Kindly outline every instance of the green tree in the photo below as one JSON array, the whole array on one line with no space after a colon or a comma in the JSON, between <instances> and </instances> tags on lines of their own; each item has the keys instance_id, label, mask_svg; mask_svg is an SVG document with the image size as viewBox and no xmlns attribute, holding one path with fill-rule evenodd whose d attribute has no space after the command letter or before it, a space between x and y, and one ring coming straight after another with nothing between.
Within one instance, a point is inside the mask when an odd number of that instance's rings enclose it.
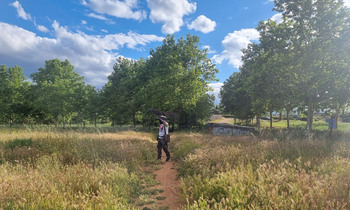
<instances>
[{"instance_id":1,"label":"green tree","mask_svg":"<svg viewBox=\"0 0 350 210\"><path fill-rule=\"evenodd\" d=\"M106 102L108 107L109 113L113 124L128 124L131 122L135 127L136 121L136 115L140 110L141 102L138 97L136 97L137 94L142 87L144 82L140 77L140 73L145 65L145 60L142 59L138 60L130 60L125 58L119 57L113 68L114 71L112 73L108 78L108 83L104 87L104 93L107 100Z\"/></svg>"},{"instance_id":2,"label":"green tree","mask_svg":"<svg viewBox=\"0 0 350 210\"><path fill-rule=\"evenodd\" d=\"M295 94L296 82L295 76L293 72L294 70L293 66L295 62L290 55L290 51L291 43L288 35L291 27L292 27L291 22L286 20L278 25L275 21L267 20L269 21L261 21L257 29L260 33L260 42L259 46L260 50L260 61L258 64L259 67L254 68L260 72L252 73L259 76L252 81L259 83L263 82L263 84L255 85L257 87L264 87L264 95L258 92L258 96L262 96L266 98L268 108L270 115L270 126L272 129L272 112L283 109L287 110L287 126L289 129L289 112L295 107L299 105L300 98ZM262 80L258 77L264 78Z\"/></svg>"},{"instance_id":3,"label":"green tree","mask_svg":"<svg viewBox=\"0 0 350 210\"><path fill-rule=\"evenodd\" d=\"M213 63L207 56L207 50L201 50L199 46L199 37L195 36L187 35L186 39L181 38L175 41L174 36L168 36L163 42L162 46L158 47L150 52L151 56L146 63L146 67L140 77L146 81L139 92L138 96L143 102L142 106L144 111L153 108L161 110L174 112L178 114L178 123L185 121L184 119L192 109L203 98L206 93L210 89L208 85L210 81L215 81L215 75L218 71Z\"/></svg>"},{"instance_id":4,"label":"green tree","mask_svg":"<svg viewBox=\"0 0 350 210\"><path fill-rule=\"evenodd\" d=\"M71 65L68 60L62 61L58 59L45 61L45 68L39 68L38 72L32 74L31 76L35 85L34 89L36 97L36 103L43 112L49 114L54 119L56 127L60 121L63 122L63 126L72 118L77 111L81 109L83 95L85 84L82 77L74 71L74 66Z\"/></svg>"},{"instance_id":5,"label":"green tree","mask_svg":"<svg viewBox=\"0 0 350 210\"><path fill-rule=\"evenodd\" d=\"M30 109L27 104L25 99L29 89L30 84L25 76L24 77L23 69L17 66L8 68L3 64L0 68L0 110L1 114L5 120L11 124L19 120L23 122L25 118L29 115Z\"/></svg>"},{"instance_id":6,"label":"green tree","mask_svg":"<svg viewBox=\"0 0 350 210\"><path fill-rule=\"evenodd\" d=\"M338 81L335 75L339 75L339 70L338 65L343 65L344 61L343 56L338 56L343 46L339 44L339 40L348 40L348 37L344 37L343 31L349 28L349 12L345 8L342 0L319 0L315 1L303 0L275 0L275 10L282 12L283 16L286 20L291 21L293 25L288 32L291 45L290 54L297 61L294 65L294 72L297 77L296 81L298 81L297 88L298 93L302 98L308 113L307 130L312 130L313 114L314 110L319 106L322 101L327 99L327 95L329 88L330 81Z\"/></svg>"},{"instance_id":7,"label":"green tree","mask_svg":"<svg viewBox=\"0 0 350 210\"><path fill-rule=\"evenodd\" d=\"M223 107L225 113L232 114L236 118L243 120L247 122L255 116L251 94L249 93L249 89L247 86L247 84L242 75L242 73L235 72L225 81L220 91L220 95L221 101L220 103Z\"/></svg>"}]
</instances>

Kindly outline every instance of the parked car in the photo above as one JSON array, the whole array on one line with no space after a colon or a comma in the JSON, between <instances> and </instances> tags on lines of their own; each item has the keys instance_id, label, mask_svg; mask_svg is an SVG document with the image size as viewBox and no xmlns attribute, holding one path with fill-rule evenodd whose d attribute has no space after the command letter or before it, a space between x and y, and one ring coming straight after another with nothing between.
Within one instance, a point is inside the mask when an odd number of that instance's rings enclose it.
<instances>
[{"instance_id":1,"label":"parked car","mask_svg":"<svg viewBox=\"0 0 350 210\"><path fill-rule=\"evenodd\" d=\"M270 118L268 117L260 117L260 119L265 120L270 120Z\"/></svg>"}]
</instances>

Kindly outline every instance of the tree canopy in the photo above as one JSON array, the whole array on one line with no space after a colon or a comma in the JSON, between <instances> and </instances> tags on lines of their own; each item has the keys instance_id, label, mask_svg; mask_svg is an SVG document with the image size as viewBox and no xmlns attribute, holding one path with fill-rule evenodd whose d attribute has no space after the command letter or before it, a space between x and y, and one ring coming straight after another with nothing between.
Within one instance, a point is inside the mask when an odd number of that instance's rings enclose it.
<instances>
[{"instance_id":1,"label":"tree canopy","mask_svg":"<svg viewBox=\"0 0 350 210\"><path fill-rule=\"evenodd\" d=\"M345 9L343 1L321 0L314 1L304 0L275 0L275 10L282 13L283 21L279 24L273 20L261 21L257 29L260 33L259 43L251 44L243 52L243 64L240 68L241 73L235 76L240 78L234 80L236 85L237 81L244 81L237 84L244 84L244 94L248 94L252 100L247 100L246 106L238 106L239 110L234 109L227 98L237 94L238 90L234 90L232 85L224 85L222 91L222 104L229 113L246 112L246 107L250 107L254 114L259 117L262 113L276 111L284 109L288 112L295 108L304 108L307 112L307 130L312 130L313 114L316 109L332 109L337 113L349 103L349 79L350 75L349 60L349 31L350 21L349 10ZM272 127L272 118L270 126Z\"/></svg>"}]
</instances>

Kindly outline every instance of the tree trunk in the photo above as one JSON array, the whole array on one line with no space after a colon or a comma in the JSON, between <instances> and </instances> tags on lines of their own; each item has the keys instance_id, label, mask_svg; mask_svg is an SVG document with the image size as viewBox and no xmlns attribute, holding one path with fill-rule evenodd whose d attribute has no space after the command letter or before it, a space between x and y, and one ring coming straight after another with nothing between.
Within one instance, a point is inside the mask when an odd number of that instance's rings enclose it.
<instances>
[{"instance_id":1,"label":"tree trunk","mask_svg":"<svg viewBox=\"0 0 350 210\"><path fill-rule=\"evenodd\" d=\"M236 117L234 117L234 123L236 126L237 121Z\"/></svg>"},{"instance_id":2,"label":"tree trunk","mask_svg":"<svg viewBox=\"0 0 350 210\"><path fill-rule=\"evenodd\" d=\"M65 124L66 124L65 120L65 116L63 116L63 128L65 128Z\"/></svg>"},{"instance_id":3,"label":"tree trunk","mask_svg":"<svg viewBox=\"0 0 350 210\"><path fill-rule=\"evenodd\" d=\"M259 114L256 118L256 121L257 127L260 131L260 123Z\"/></svg>"},{"instance_id":4,"label":"tree trunk","mask_svg":"<svg viewBox=\"0 0 350 210\"><path fill-rule=\"evenodd\" d=\"M333 128L337 129L338 127L338 123L340 108L338 107L336 108L335 119L335 127Z\"/></svg>"},{"instance_id":5,"label":"tree trunk","mask_svg":"<svg viewBox=\"0 0 350 210\"><path fill-rule=\"evenodd\" d=\"M136 125L135 118L135 113L133 113L132 118L133 127L135 128L135 123Z\"/></svg>"},{"instance_id":6,"label":"tree trunk","mask_svg":"<svg viewBox=\"0 0 350 210\"><path fill-rule=\"evenodd\" d=\"M94 118L94 127L97 128L97 113L95 113Z\"/></svg>"},{"instance_id":7,"label":"tree trunk","mask_svg":"<svg viewBox=\"0 0 350 210\"><path fill-rule=\"evenodd\" d=\"M289 113L290 111L286 109L286 113L287 123L287 129L291 128L290 127L289 117Z\"/></svg>"},{"instance_id":8,"label":"tree trunk","mask_svg":"<svg viewBox=\"0 0 350 210\"><path fill-rule=\"evenodd\" d=\"M282 111L280 111L279 114L279 121L283 120L282 119Z\"/></svg>"},{"instance_id":9,"label":"tree trunk","mask_svg":"<svg viewBox=\"0 0 350 210\"><path fill-rule=\"evenodd\" d=\"M272 129L272 124L273 126L272 121L272 111L270 111L270 129Z\"/></svg>"},{"instance_id":10,"label":"tree trunk","mask_svg":"<svg viewBox=\"0 0 350 210\"><path fill-rule=\"evenodd\" d=\"M308 100L308 104L307 107L308 111L307 122L306 130L308 131L312 131L313 117L313 105L311 100Z\"/></svg>"}]
</instances>

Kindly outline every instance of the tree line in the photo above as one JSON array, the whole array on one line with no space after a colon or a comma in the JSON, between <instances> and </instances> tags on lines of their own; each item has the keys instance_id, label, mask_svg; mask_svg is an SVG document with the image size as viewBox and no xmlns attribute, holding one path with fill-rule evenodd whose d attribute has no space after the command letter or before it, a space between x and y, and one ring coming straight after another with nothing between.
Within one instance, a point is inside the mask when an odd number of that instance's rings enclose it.
<instances>
[{"instance_id":1,"label":"tree line","mask_svg":"<svg viewBox=\"0 0 350 210\"><path fill-rule=\"evenodd\" d=\"M289 113L294 110L304 111L307 116L307 130L312 130L313 113L318 110L334 111L337 119L340 112L345 110L349 104L350 92L350 17L349 9L345 7L342 0L318 0L314 1L306 0L275 0L275 10L282 13L283 21L279 23L273 20L261 21L256 29L260 32L260 39L258 43L251 43L243 52L242 59L243 63L240 67L240 72L234 73L224 84L221 90L221 102L225 111L232 114L238 118L246 120L256 118L259 125L259 117L270 114L270 127L272 127L272 113L284 110L287 114L287 123L289 128Z\"/></svg>"},{"instance_id":2,"label":"tree line","mask_svg":"<svg viewBox=\"0 0 350 210\"><path fill-rule=\"evenodd\" d=\"M150 108L177 113L171 120L174 125L191 127L200 123L208 118L214 105L214 96L207 94L210 89L209 83L216 80L215 75L218 71L213 63L207 56L207 49L200 50L199 37L187 35L186 39L182 38L175 40L173 36L167 36L163 41L162 45L150 51L150 57L135 60L118 57L106 84L100 90L84 82L84 78L74 71L74 66L67 60L63 61L56 59L45 61L45 66L38 69L38 71L30 75L32 82L28 82L21 68L17 66L13 67L0 66L0 121L7 124L20 123L30 123L61 124L65 126L69 123L85 123L110 122L114 125L139 124L150 125L156 117L149 112Z\"/></svg>"}]
</instances>

